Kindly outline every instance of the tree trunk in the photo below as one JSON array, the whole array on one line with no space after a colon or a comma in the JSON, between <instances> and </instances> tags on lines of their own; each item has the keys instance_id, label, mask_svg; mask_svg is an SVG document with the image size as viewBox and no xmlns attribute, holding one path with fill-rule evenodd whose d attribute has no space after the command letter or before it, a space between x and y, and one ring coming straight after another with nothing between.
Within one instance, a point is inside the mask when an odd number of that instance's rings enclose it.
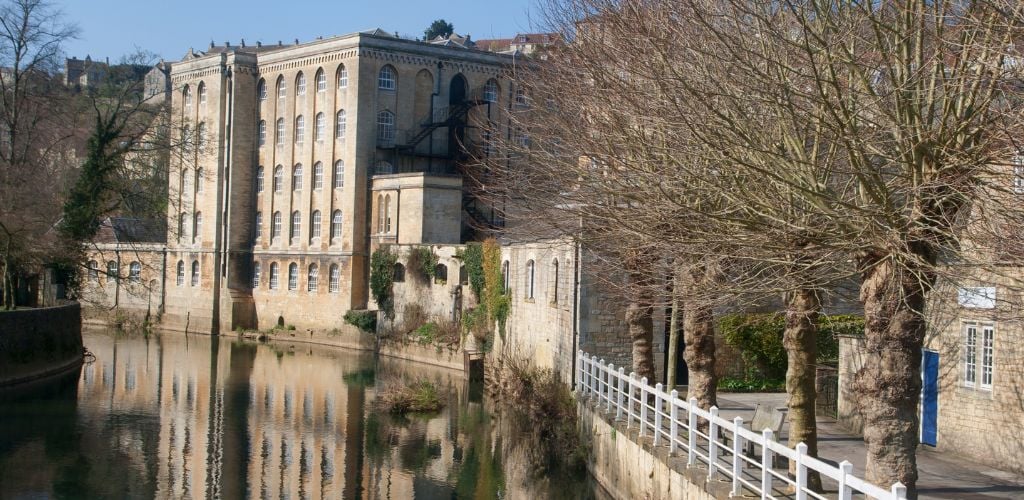
<instances>
[{"instance_id":1,"label":"tree trunk","mask_svg":"<svg viewBox=\"0 0 1024 500\"><path fill-rule=\"evenodd\" d=\"M794 292L790 298L786 314L786 322L783 341L788 357L786 380L786 388L788 396L788 416L790 423L788 441L790 447L794 448L801 442L807 445L809 456L818 457L816 419L815 411L816 393L815 383L817 348L816 341L818 316L820 312L820 301L816 291L808 289L801 289ZM808 471L808 486L815 491L822 491L820 475L816 472ZM795 463L790 461L790 472L795 474Z\"/></svg>"},{"instance_id":2,"label":"tree trunk","mask_svg":"<svg viewBox=\"0 0 1024 500\"><path fill-rule=\"evenodd\" d=\"M633 371L640 377L646 377L649 383L655 383L655 375L652 344L653 340L653 321L652 317L653 309L652 303L647 298L645 293L639 293L637 297L628 304L625 316L632 344L632 359Z\"/></svg>"},{"instance_id":3,"label":"tree trunk","mask_svg":"<svg viewBox=\"0 0 1024 500\"><path fill-rule=\"evenodd\" d=\"M924 313L926 293L934 279L923 274L896 268L890 256L861 259L862 278L860 294L865 316L865 351L864 364L854 377L854 389L864 423L864 439L867 446L866 479L886 488L898 481L907 487L909 498L917 498L916 481L918 476L916 462L919 423L918 406L922 383L920 377L921 351L926 328Z\"/></svg>"},{"instance_id":4,"label":"tree trunk","mask_svg":"<svg viewBox=\"0 0 1024 500\"><path fill-rule=\"evenodd\" d=\"M691 300L685 300L684 319L684 339L685 343L684 356L689 374L687 399L696 398L700 407L704 409L717 405L717 377L715 371L715 361L714 318L712 309L705 305L698 304Z\"/></svg>"},{"instance_id":5,"label":"tree trunk","mask_svg":"<svg viewBox=\"0 0 1024 500\"><path fill-rule=\"evenodd\" d=\"M677 366L679 339L678 317L679 315L679 302L678 297L673 287L671 306L671 310L669 326L669 335L667 353L666 386L668 391L672 390L678 385L676 372Z\"/></svg>"}]
</instances>

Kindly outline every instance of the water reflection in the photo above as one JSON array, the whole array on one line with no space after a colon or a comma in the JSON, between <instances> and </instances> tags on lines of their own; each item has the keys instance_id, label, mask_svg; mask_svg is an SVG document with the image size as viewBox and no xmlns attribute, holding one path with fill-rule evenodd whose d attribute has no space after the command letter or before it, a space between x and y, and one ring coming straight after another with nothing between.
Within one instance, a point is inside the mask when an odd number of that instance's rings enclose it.
<instances>
[{"instance_id":1,"label":"water reflection","mask_svg":"<svg viewBox=\"0 0 1024 500\"><path fill-rule=\"evenodd\" d=\"M358 498L381 499L432 498L593 498L592 486L581 478L539 479L529 474L508 422L491 414L477 387L472 391L460 377L446 370L385 359L375 360L370 354L304 345L261 345L201 336L123 336L87 330L84 341L98 360L66 378L14 393L0 394L0 497L89 498ZM449 403L438 415L398 417L377 412L373 402L376 381L392 377L425 377L435 381Z\"/></svg>"}]
</instances>

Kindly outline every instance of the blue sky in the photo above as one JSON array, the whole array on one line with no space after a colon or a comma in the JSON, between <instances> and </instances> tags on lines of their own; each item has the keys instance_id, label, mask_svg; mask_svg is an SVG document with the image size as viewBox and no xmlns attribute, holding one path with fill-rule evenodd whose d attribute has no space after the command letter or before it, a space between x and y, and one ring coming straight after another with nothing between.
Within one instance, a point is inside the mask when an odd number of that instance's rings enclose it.
<instances>
[{"instance_id":1,"label":"blue sky","mask_svg":"<svg viewBox=\"0 0 1024 500\"><path fill-rule=\"evenodd\" d=\"M535 21L537 10L535 0L443 0L439 1L307 0L51 0L64 14L65 19L75 22L80 28L79 38L66 43L65 51L69 56L117 59L140 48L148 50L167 60L179 60L191 46L201 51L212 40L219 44L229 41L236 45L243 37L248 45L259 40L268 43L303 41L378 27L418 37L433 19L443 18L454 24L457 33L470 33L474 39L508 37L519 31L527 31Z\"/></svg>"}]
</instances>

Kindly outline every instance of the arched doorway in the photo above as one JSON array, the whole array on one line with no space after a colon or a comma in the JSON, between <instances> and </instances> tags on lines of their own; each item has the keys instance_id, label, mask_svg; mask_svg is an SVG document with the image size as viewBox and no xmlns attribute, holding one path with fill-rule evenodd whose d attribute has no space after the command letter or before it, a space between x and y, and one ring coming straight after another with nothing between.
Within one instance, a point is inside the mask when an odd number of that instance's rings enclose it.
<instances>
[{"instance_id":1,"label":"arched doorway","mask_svg":"<svg viewBox=\"0 0 1024 500\"><path fill-rule=\"evenodd\" d=\"M467 82L463 75L456 73L451 80L449 90L449 117L452 121L449 128L448 155L455 156L460 150L460 144L464 144L465 132L465 125L466 113L459 107L465 102L467 94Z\"/></svg>"}]
</instances>

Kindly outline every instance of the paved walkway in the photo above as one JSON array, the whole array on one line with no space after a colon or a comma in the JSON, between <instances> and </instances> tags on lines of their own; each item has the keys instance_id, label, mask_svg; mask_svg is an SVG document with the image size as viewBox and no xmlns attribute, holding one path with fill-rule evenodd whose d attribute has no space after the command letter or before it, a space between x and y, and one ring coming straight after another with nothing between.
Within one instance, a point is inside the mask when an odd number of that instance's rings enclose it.
<instances>
[{"instance_id":1,"label":"paved walkway","mask_svg":"<svg viewBox=\"0 0 1024 500\"><path fill-rule=\"evenodd\" d=\"M982 499L1005 498L1024 499L1024 477L1012 473L996 470L974 463L971 459L936 451L924 445L917 454L919 474L919 488L920 498L949 499ZM818 417L819 454L822 459L833 462L848 460L853 463L855 472L864 470L866 448L861 438L846 431L834 420ZM732 420L735 416L742 416L746 422L752 418L754 405L758 403L772 407L786 407L786 395L779 393L721 393L718 398L721 417ZM785 442L788 432L788 420L778 441Z\"/></svg>"}]
</instances>

